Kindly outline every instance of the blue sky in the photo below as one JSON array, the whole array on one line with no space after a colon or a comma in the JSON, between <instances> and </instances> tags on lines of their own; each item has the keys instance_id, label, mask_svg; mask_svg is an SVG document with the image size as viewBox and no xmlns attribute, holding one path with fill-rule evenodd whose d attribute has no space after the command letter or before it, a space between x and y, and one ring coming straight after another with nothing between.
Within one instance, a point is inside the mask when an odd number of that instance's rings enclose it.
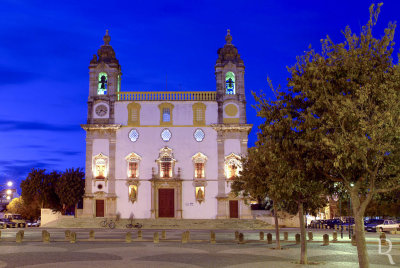
<instances>
[{"instance_id":1,"label":"blue sky","mask_svg":"<svg viewBox=\"0 0 400 268\"><path fill-rule=\"evenodd\" d=\"M251 105L255 103L250 91L264 90L269 98L273 96L267 85L267 75L271 78L274 84L285 86L288 75L286 67L295 64L296 56L302 54L310 44L319 51L320 40L328 35L336 42L344 41L341 32L348 24L355 33L367 22L369 15L368 9L371 3L378 3L370 0L345 1L188 1L43 1L3 0L0 9L0 92L1 96L0 117L0 183L11 179L19 185L31 168L43 168L62 171L71 167L84 167L85 149L85 132L79 126L86 121L88 86L88 69L89 61L103 42L102 38L107 28L110 33L111 43L122 67L122 91L165 90L165 80L168 75L168 90L215 90L214 67L217 56L217 49L223 46L226 29L231 29L233 44L237 47L246 66L245 82L248 105L248 121L255 125L250 136L250 145L254 144L257 125L261 122ZM375 34L379 38L389 21L399 21L400 1L384 1ZM399 33L395 38L399 44ZM400 50L396 45L395 54Z\"/></svg>"}]
</instances>

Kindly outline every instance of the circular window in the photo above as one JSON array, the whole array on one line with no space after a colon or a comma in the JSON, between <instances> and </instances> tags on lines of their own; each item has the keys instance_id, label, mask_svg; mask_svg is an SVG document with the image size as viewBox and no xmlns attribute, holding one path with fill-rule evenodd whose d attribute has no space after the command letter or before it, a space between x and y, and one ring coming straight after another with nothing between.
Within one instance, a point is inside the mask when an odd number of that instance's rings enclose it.
<instances>
[{"instance_id":1,"label":"circular window","mask_svg":"<svg viewBox=\"0 0 400 268\"><path fill-rule=\"evenodd\" d=\"M171 139L172 135L172 134L169 129L164 129L161 134L161 137L163 141L169 141Z\"/></svg>"},{"instance_id":2,"label":"circular window","mask_svg":"<svg viewBox=\"0 0 400 268\"><path fill-rule=\"evenodd\" d=\"M199 142L203 141L203 140L205 136L205 134L203 130L201 129L196 129L195 133L194 131L194 136L195 140Z\"/></svg>"},{"instance_id":3,"label":"circular window","mask_svg":"<svg viewBox=\"0 0 400 268\"><path fill-rule=\"evenodd\" d=\"M104 185L100 184L96 187L100 190L104 187L102 186Z\"/></svg>"},{"instance_id":4,"label":"circular window","mask_svg":"<svg viewBox=\"0 0 400 268\"><path fill-rule=\"evenodd\" d=\"M129 133L129 135L128 135L130 140L133 142L137 141L138 137L139 139L139 134L137 130L136 129L132 129Z\"/></svg>"}]
</instances>

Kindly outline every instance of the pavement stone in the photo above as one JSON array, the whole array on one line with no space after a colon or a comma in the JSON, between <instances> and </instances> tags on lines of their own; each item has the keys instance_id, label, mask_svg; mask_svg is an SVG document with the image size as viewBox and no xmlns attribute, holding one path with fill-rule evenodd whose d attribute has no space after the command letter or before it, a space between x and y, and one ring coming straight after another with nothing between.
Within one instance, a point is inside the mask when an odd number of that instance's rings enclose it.
<instances>
[{"instance_id":1,"label":"pavement stone","mask_svg":"<svg viewBox=\"0 0 400 268\"><path fill-rule=\"evenodd\" d=\"M248 267L254 268L266 267L358 267L357 252L356 248L349 243L332 243L328 246L322 246L322 243L308 243L308 260L319 264L304 266L296 263L300 256L300 246L293 241L282 243L284 250L273 250L274 244L269 245L265 242L258 241L258 231L244 233L246 239L255 237L254 241L241 245L234 242L234 231L217 231L217 243L213 244L204 241L190 242L182 245L179 241L174 242L161 240L159 244L153 244L152 239L153 230L143 230L144 236L149 238L149 242L133 242L128 244L124 243L124 231L104 231L100 230L96 231L96 236L110 238L121 237L121 242L88 241L84 242L79 241L79 233L82 239L84 234L89 238L89 230L78 230L78 240L75 245L67 242L51 242L47 244L25 241L20 244L13 242L0 242L0 268L5 267L112 267L219 267L239 268ZM387 256L378 254L378 244L368 244L371 267L395 267L400 265L400 245L394 245L390 253L396 265L391 265ZM209 239L209 231L191 231L191 239ZM41 229L29 230L25 231L26 237L33 239L41 233ZM180 239L182 231L167 231L167 237ZM49 230L52 237L64 237L64 230ZM13 237L18 230L8 230L2 235ZM293 237L297 230L291 230L289 237ZM372 240L378 234L368 234ZM386 252L388 247L384 246L381 251ZM399 236L393 236L393 240L399 240ZM321 236L325 232L317 233L317 237ZM224 238L223 243L218 239Z\"/></svg>"}]
</instances>

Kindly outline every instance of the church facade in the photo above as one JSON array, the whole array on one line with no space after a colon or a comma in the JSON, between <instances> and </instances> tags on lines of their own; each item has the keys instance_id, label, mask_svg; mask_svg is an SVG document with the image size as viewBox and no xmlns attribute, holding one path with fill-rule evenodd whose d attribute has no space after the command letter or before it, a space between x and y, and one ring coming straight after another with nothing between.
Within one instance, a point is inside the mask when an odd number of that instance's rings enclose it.
<instances>
[{"instance_id":1,"label":"church facade","mask_svg":"<svg viewBox=\"0 0 400 268\"><path fill-rule=\"evenodd\" d=\"M251 218L250 208L243 198L234 196L230 191L230 185L233 176L237 175L241 169L241 156L246 154L247 150L248 135L252 126L246 122L246 107L244 77L245 67L236 47L231 43L232 39L228 29L226 44L218 50L218 57L215 67L216 91L189 91L129 92L121 91L121 67L110 42L108 31L103 39L104 43L90 62L89 71L89 90L87 124L81 125L86 132L86 182L82 217L92 217L151 218L203 219Z\"/></svg>"}]
</instances>

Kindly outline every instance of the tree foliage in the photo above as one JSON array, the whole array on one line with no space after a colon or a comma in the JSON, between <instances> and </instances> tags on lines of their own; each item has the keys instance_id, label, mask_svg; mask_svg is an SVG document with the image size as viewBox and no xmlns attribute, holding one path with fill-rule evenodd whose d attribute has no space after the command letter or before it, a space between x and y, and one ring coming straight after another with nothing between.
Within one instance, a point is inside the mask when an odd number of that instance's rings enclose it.
<instances>
[{"instance_id":1,"label":"tree foliage","mask_svg":"<svg viewBox=\"0 0 400 268\"><path fill-rule=\"evenodd\" d=\"M79 199L84 195L84 172L80 168L75 169L71 168L62 173L54 171L50 173L46 173L46 170L42 169L32 169L25 180L22 181L20 186L22 191L21 196L24 201L22 204L26 207L30 207L34 211L39 211L40 215L40 208L50 208L57 211L65 212L66 209L78 203Z\"/></svg>"},{"instance_id":2,"label":"tree foliage","mask_svg":"<svg viewBox=\"0 0 400 268\"><path fill-rule=\"evenodd\" d=\"M15 214L21 214L21 215L24 219L28 219L32 220L33 219L37 219L40 215L40 209L37 201L35 200L34 200L29 203L25 202L22 197L17 197L19 198L14 198L7 206L7 211L8 211Z\"/></svg>"},{"instance_id":3,"label":"tree foliage","mask_svg":"<svg viewBox=\"0 0 400 268\"><path fill-rule=\"evenodd\" d=\"M308 102L308 108L302 112L305 117L305 128L312 129L309 141L314 141L309 147L318 147L323 158L315 162L324 173L326 179L341 184L350 196L355 220L357 245L360 267L369 267L369 262L365 242L363 219L366 209L371 200L379 194L400 188L399 178L400 170L400 81L399 65L394 65L392 59L395 24L389 23L381 39L373 38L372 31L377 22L381 4L370 6L370 18L367 24L363 26L360 35L354 34L348 26L343 33L345 38L344 42L336 44L328 37L322 41L322 52L318 53L312 49L298 59L296 65L289 69L291 76L288 84L289 90Z\"/></svg>"},{"instance_id":4,"label":"tree foliage","mask_svg":"<svg viewBox=\"0 0 400 268\"><path fill-rule=\"evenodd\" d=\"M67 208L77 204L82 197L84 193L84 185L85 187L84 177L85 175L81 168L77 168L75 169L71 168L66 170L61 176L58 180L56 184L55 191L59 198L64 210Z\"/></svg>"},{"instance_id":5,"label":"tree foliage","mask_svg":"<svg viewBox=\"0 0 400 268\"><path fill-rule=\"evenodd\" d=\"M21 188L21 195L27 203L33 202L34 200L38 201L41 208L48 208L59 209L60 207L59 197L55 194L55 188L56 182L61 175L55 171L54 171L47 175L45 169L32 169L25 180L22 181L20 186Z\"/></svg>"}]
</instances>

